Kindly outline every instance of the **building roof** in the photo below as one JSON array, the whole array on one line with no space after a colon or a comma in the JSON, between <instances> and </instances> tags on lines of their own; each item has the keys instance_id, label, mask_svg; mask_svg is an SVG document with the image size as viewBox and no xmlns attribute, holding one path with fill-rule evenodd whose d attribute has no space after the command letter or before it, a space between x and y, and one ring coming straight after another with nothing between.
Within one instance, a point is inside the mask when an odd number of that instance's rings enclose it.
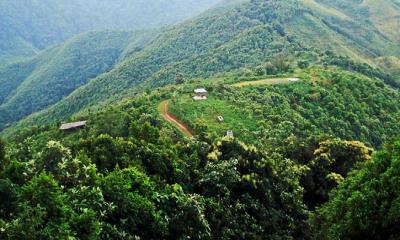
<instances>
[{"instance_id":1,"label":"building roof","mask_svg":"<svg viewBox=\"0 0 400 240\"><path fill-rule=\"evenodd\" d=\"M66 123L61 125L60 130L68 130L82 127L86 126L87 121L78 121L80 122Z\"/></svg>"},{"instance_id":2,"label":"building roof","mask_svg":"<svg viewBox=\"0 0 400 240\"><path fill-rule=\"evenodd\" d=\"M207 90L204 88L198 88L200 89L196 89L193 91L197 94L202 94L207 93Z\"/></svg>"}]
</instances>

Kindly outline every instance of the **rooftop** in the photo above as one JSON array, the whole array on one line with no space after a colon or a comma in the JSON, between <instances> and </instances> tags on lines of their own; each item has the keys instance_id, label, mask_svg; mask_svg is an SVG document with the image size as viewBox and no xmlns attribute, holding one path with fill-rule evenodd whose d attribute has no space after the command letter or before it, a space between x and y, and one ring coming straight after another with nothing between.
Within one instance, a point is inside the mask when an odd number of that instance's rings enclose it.
<instances>
[{"instance_id":1,"label":"rooftop","mask_svg":"<svg viewBox=\"0 0 400 240\"><path fill-rule=\"evenodd\" d=\"M202 94L207 93L207 90L204 88L198 88L200 89L196 89L193 91L197 94Z\"/></svg>"},{"instance_id":2,"label":"rooftop","mask_svg":"<svg viewBox=\"0 0 400 240\"><path fill-rule=\"evenodd\" d=\"M86 126L87 121L78 121L80 122L66 123L61 125L60 130L68 130L82 127Z\"/></svg>"}]
</instances>

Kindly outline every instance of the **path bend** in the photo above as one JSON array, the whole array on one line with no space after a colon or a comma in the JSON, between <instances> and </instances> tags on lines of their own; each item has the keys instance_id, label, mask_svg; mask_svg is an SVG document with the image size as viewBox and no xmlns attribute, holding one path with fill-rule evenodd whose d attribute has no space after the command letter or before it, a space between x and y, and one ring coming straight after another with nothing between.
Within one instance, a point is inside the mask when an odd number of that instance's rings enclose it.
<instances>
[{"instance_id":1,"label":"path bend","mask_svg":"<svg viewBox=\"0 0 400 240\"><path fill-rule=\"evenodd\" d=\"M195 135L190 130L184 123L180 121L173 115L168 112L169 104L170 101L168 100L163 100L159 105L158 109L160 113L166 121L170 122L172 124L181 132L187 137L192 137Z\"/></svg>"}]
</instances>

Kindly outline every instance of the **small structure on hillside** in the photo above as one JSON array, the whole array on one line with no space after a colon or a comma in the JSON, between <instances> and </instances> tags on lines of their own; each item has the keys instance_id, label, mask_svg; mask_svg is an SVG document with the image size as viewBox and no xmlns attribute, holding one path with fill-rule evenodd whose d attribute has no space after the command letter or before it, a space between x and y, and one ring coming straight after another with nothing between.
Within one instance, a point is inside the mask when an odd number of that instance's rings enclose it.
<instances>
[{"instance_id":1,"label":"small structure on hillside","mask_svg":"<svg viewBox=\"0 0 400 240\"><path fill-rule=\"evenodd\" d=\"M80 129L84 128L86 125L87 121L80 121L78 122L66 123L61 125L60 130L64 131Z\"/></svg>"},{"instance_id":2,"label":"small structure on hillside","mask_svg":"<svg viewBox=\"0 0 400 240\"><path fill-rule=\"evenodd\" d=\"M233 131L232 130L228 130L226 134L226 137L233 138L234 136Z\"/></svg>"},{"instance_id":3,"label":"small structure on hillside","mask_svg":"<svg viewBox=\"0 0 400 240\"><path fill-rule=\"evenodd\" d=\"M195 96L193 96L193 99L196 100L205 100L207 99L207 95L208 93L206 89L204 88L199 88L194 90Z\"/></svg>"},{"instance_id":4,"label":"small structure on hillside","mask_svg":"<svg viewBox=\"0 0 400 240\"><path fill-rule=\"evenodd\" d=\"M222 123L223 121L224 123L224 118L222 116L218 116L217 118L218 122Z\"/></svg>"}]
</instances>

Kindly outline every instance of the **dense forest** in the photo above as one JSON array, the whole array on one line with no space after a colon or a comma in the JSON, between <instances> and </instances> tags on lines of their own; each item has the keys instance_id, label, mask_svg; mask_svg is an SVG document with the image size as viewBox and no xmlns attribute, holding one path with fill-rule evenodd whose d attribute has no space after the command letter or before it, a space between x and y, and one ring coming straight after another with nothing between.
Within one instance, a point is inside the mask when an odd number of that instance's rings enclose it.
<instances>
[{"instance_id":1,"label":"dense forest","mask_svg":"<svg viewBox=\"0 0 400 240\"><path fill-rule=\"evenodd\" d=\"M180 132L164 121L157 111L157 103L171 95L171 91L161 89L148 94L144 93L132 99L96 112L91 112L76 119L89 121L86 129L70 132L61 132L56 125L47 125L25 129L1 144L0 191L2 198L0 209L0 235L2 239L166 239L326 239L356 239L368 237L372 239L394 239L398 237L399 210L396 202L399 196L398 187L397 141L389 139L383 149L375 153L370 146L357 141L343 140L335 136L309 134L287 128L278 128L273 138L256 140L246 143L237 138L219 137L200 130L194 139L181 138ZM282 101L283 96L278 97L293 86L267 86L266 91L276 92L274 101ZM368 80L355 82L360 88L376 85L386 91L391 91L383 85ZM348 84L349 74L340 72L337 82L344 87ZM334 128L338 136L341 129L329 120L322 125ZM354 111L366 111L366 104L356 105ZM249 88L251 97L244 101L251 102L257 92ZM355 121L361 121L364 115L353 115ZM330 111L330 107L321 103L322 111ZM386 220L380 224L375 223L376 216ZM287 140L283 130L289 131L292 138ZM292 108L299 109L301 105L311 104L306 101ZM316 130L326 132L320 125L315 125ZM357 210L361 210L366 213L359 217ZM282 136L281 142L277 137L279 132ZM282 125L289 125L289 119ZM385 129L388 136L391 130ZM385 134L376 132L376 136Z\"/></svg>"},{"instance_id":2,"label":"dense forest","mask_svg":"<svg viewBox=\"0 0 400 240\"><path fill-rule=\"evenodd\" d=\"M0 240L94 239L183 239L289 239L320 240L357 239L400 240L400 60L399 30L400 3L396 0L363 0L263 0L145 1L133 0L47 1L0 1Z\"/></svg>"}]
</instances>

